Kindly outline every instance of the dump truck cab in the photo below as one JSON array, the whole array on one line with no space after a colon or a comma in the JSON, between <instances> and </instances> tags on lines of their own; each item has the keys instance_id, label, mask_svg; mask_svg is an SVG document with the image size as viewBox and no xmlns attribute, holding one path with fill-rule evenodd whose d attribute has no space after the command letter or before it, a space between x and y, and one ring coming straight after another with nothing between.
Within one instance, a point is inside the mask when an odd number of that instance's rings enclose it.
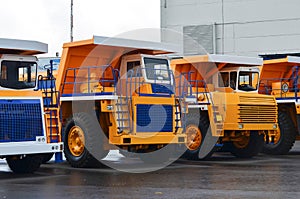
<instances>
[{"instance_id":1,"label":"dump truck cab","mask_svg":"<svg viewBox=\"0 0 300 199\"><path fill-rule=\"evenodd\" d=\"M300 58L292 56L288 56L278 59L274 59L264 60L263 64L261 68L261 73L259 93L270 95L275 97L278 104L279 135L268 141L268 144L264 148L264 152L271 154L287 154L293 146L296 139L299 139L300 131L300 123L299 84L299 76Z\"/></svg>"},{"instance_id":2,"label":"dump truck cab","mask_svg":"<svg viewBox=\"0 0 300 199\"><path fill-rule=\"evenodd\" d=\"M95 166L95 162L99 162L113 146L131 152L147 154L148 159L141 155L143 162L151 161L151 152L158 150L169 144L179 144L185 142L185 136L182 132L181 113L181 102L175 97L173 73L170 67L168 58L159 55L175 52L169 46L161 43L94 36L92 39L64 44L60 65L58 70L57 87L61 94L61 106L64 132L65 154L67 159L72 166L77 167ZM159 161L166 161L169 157L153 157Z\"/></svg>"},{"instance_id":3,"label":"dump truck cab","mask_svg":"<svg viewBox=\"0 0 300 199\"><path fill-rule=\"evenodd\" d=\"M260 70L258 67L248 67L241 66L237 67L231 67L219 70L220 75L215 77L215 78L219 78L214 81L219 83L217 83L217 84L219 88L226 87L233 89L233 91L238 92L249 92L258 93L259 78Z\"/></svg>"},{"instance_id":4,"label":"dump truck cab","mask_svg":"<svg viewBox=\"0 0 300 199\"><path fill-rule=\"evenodd\" d=\"M0 158L5 158L12 171L18 173L30 173L36 171L42 163L50 159L54 153L62 152L63 146L61 140L59 114L56 104L46 102L53 102L54 97L49 101L49 97L44 90L39 88L39 80L37 63L38 58L34 55L47 52L47 44L41 42L10 39L0 39L0 104L1 108L0 119Z\"/></svg>"},{"instance_id":5,"label":"dump truck cab","mask_svg":"<svg viewBox=\"0 0 300 199\"><path fill-rule=\"evenodd\" d=\"M132 89L127 92L134 92L140 96L147 96L154 95L152 96L166 95L175 94L173 89L174 85L173 74L170 68L169 59L166 57L160 56L156 56L144 54L137 54L133 55L124 55L122 58L121 65L120 69L121 79L122 80L132 81L130 84L136 83L127 89ZM138 90L134 91L132 86L136 86ZM162 89L166 90L159 90L158 86Z\"/></svg>"},{"instance_id":6,"label":"dump truck cab","mask_svg":"<svg viewBox=\"0 0 300 199\"><path fill-rule=\"evenodd\" d=\"M259 75L260 71L258 66L262 63L262 59L258 58L222 55L199 55L197 56L189 56L178 59L173 59L171 63L177 77L177 84L185 85L179 82L188 82L182 89L176 90L181 94L196 98L196 103L190 104L186 123L187 145L188 150L184 156L191 159L208 158L219 146L225 146L233 155L244 158L253 156L259 153L263 146L264 142L264 137L270 137L275 136L277 128L277 105L274 97L265 95L258 94L258 89ZM208 146L206 142L212 142L211 140L216 141L209 146L215 146L203 154L201 146ZM201 119L195 120L196 115Z\"/></svg>"}]
</instances>

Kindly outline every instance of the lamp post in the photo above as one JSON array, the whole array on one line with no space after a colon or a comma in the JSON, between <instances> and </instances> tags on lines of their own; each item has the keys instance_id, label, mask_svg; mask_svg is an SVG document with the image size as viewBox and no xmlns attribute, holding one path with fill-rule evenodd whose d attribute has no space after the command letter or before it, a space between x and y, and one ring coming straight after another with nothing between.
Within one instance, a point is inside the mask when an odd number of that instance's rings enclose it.
<instances>
[{"instance_id":1,"label":"lamp post","mask_svg":"<svg viewBox=\"0 0 300 199\"><path fill-rule=\"evenodd\" d=\"M222 6L221 4L222 8L222 54L224 54L225 42L225 37L224 39L225 35L225 31L224 33L225 29L225 25L224 22L225 24L224 17L224 0L221 1Z\"/></svg>"},{"instance_id":2,"label":"lamp post","mask_svg":"<svg viewBox=\"0 0 300 199\"><path fill-rule=\"evenodd\" d=\"M70 39L72 43L73 40L73 0L71 0L71 7L70 22Z\"/></svg>"}]
</instances>

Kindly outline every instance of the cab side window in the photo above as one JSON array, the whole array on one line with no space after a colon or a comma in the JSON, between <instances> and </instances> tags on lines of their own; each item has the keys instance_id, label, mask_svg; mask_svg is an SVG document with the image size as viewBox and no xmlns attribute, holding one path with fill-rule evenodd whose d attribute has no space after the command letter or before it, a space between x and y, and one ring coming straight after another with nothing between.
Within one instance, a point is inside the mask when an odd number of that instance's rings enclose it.
<instances>
[{"instance_id":1,"label":"cab side window","mask_svg":"<svg viewBox=\"0 0 300 199\"><path fill-rule=\"evenodd\" d=\"M228 87L229 85L229 73L227 72L221 72L219 76L218 85L218 87Z\"/></svg>"},{"instance_id":2,"label":"cab side window","mask_svg":"<svg viewBox=\"0 0 300 199\"><path fill-rule=\"evenodd\" d=\"M237 76L237 72L230 72L230 87L235 90L236 88L236 82Z\"/></svg>"},{"instance_id":3,"label":"cab side window","mask_svg":"<svg viewBox=\"0 0 300 199\"><path fill-rule=\"evenodd\" d=\"M127 77L142 77L142 73L140 65L141 65L140 62L141 61L130 61L128 62L127 63Z\"/></svg>"}]
</instances>

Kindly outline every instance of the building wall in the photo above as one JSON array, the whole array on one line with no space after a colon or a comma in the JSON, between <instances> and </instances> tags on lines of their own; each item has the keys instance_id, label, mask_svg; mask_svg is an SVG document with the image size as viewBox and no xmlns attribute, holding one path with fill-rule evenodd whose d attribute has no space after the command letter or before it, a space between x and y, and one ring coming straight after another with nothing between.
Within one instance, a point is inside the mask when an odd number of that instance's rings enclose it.
<instances>
[{"instance_id":1,"label":"building wall","mask_svg":"<svg viewBox=\"0 0 300 199\"><path fill-rule=\"evenodd\" d=\"M200 52L194 46L190 46L191 41L183 37L183 33L189 36L199 43L210 53L219 53L240 55L255 56L262 54L289 53L295 53L300 52L300 0L161 0L161 27L168 30L170 29L176 31L176 34L169 31L162 31L162 41L169 42L180 43L183 47L185 54L195 54Z\"/></svg>"}]
</instances>

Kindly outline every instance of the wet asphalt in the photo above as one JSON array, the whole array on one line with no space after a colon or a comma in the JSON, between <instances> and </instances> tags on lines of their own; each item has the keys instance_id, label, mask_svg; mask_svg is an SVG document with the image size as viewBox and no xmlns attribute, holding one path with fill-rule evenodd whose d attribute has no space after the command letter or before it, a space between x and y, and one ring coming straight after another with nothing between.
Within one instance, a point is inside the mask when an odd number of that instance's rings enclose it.
<instances>
[{"instance_id":1,"label":"wet asphalt","mask_svg":"<svg viewBox=\"0 0 300 199\"><path fill-rule=\"evenodd\" d=\"M108 167L88 169L71 168L67 162L57 163L51 161L43 166L34 174L21 175L12 173L4 161L0 161L0 199L19 199L17 198L36 199L60 198L67 199L72 198L76 199L89 198L114 198L118 199L127 198L178 198L182 199L187 198L296 198L300 198L300 142L297 142L293 149L288 155L276 156L270 156L261 154L254 158L245 160L236 158L227 153L216 153L210 161L196 161L178 160L165 168L150 172L144 173L130 173L116 170ZM126 159L117 154L119 152L111 152L106 160L116 164L126 164L128 168L138 166L143 164L139 159L135 158Z\"/></svg>"}]
</instances>

